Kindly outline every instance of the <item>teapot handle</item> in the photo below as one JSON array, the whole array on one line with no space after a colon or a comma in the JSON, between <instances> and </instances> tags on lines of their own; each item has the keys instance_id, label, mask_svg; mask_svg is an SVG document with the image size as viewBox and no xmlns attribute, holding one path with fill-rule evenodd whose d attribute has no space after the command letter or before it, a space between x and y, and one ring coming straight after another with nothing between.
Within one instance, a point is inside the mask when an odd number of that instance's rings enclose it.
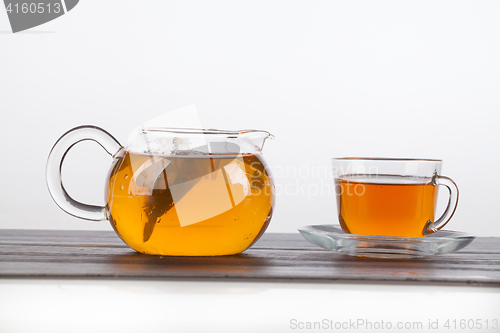
<instances>
[{"instance_id":1,"label":"teapot handle","mask_svg":"<svg viewBox=\"0 0 500 333\"><path fill-rule=\"evenodd\" d=\"M123 148L115 138L105 130L95 126L87 125L73 128L62 135L53 147L48 157L46 168L46 179L48 188L51 196L58 206L67 213L71 215L82 219L94 221L102 221L107 219L105 207L85 204L75 200L68 194L63 185L61 175L62 165L67 154L72 147L78 143L87 140L91 140L96 142L104 148L107 153L113 157L117 153Z\"/></svg>"}]
</instances>

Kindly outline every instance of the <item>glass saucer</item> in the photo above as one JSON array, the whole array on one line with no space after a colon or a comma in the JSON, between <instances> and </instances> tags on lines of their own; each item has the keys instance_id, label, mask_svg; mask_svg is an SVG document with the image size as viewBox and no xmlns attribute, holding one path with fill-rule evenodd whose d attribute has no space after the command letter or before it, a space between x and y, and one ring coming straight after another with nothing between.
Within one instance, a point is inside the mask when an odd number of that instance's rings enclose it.
<instances>
[{"instance_id":1,"label":"glass saucer","mask_svg":"<svg viewBox=\"0 0 500 333\"><path fill-rule=\"evenodd\" d=\"M416 258L436 255L448 253L460 250L468 245L475 239L474 235L462 232L447 230L441 230L425 237L408 237L376 236L349 234L344 233L339 225L313 225L302 227L298 229L301 235L308 241L325 249L331 250L353 256L379 258Z\"/></svg>"}]
</instances>

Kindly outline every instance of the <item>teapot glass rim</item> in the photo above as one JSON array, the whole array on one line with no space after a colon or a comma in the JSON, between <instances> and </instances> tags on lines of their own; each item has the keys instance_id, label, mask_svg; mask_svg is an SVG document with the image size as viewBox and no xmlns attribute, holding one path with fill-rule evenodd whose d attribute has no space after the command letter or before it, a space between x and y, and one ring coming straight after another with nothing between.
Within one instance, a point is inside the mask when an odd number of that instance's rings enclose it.
<instances>
[{"instance_id":1,"label":"teapot glass rim","mask_svg":"<svg viewBox=\"0 0 500 333\"><path fill-rule=\"evenodd\" d=\"M140 130L143 132L161 132L179 134L205 135L213 135L232 136L236 136L246 134L258 134L266 136L268 138L275 138L272 134L267 131L261 130L253 130L249 129L245 130L231 130L211 129L189 128L180 128L158 127L145 127Z\"/></svg>"}]
</instances>

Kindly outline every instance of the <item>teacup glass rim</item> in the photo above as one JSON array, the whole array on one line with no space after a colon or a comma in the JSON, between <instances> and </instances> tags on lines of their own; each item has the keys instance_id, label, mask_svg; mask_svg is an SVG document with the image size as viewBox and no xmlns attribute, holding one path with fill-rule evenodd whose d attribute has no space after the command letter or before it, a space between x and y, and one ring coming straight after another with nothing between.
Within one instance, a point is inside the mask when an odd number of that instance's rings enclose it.
<instances>
[{"instance_id":1,"label":"teacup glass rim","mask_svg":"<svg viewBox=\"0 0 500 333\"><path fill-rule=\"evenodd\" d=\"M411 161L420 162L442 162L442 160L440 159L434 159L412 158L396 158L374 157L341 157L339 158L332 158L332 160L347 161L363 160L370 161L402 161L407 162Z\"/></svg>"}]
</instances>

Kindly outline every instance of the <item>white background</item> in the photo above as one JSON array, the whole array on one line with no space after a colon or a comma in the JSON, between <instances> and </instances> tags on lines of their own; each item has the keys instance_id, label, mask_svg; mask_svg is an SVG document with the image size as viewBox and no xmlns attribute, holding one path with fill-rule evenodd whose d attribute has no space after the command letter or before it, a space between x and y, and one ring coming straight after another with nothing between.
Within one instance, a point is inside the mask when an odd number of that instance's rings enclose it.
<instances>
[{"instance_id":1,"label":"white background","mask_svg":"<svg viewBox=\"0 0 500 333\"><path fill-rule=\"evenodd\" d=\"M295 232L300 225L335 223L335 202L329 173L331 156L373 156L439 158L444 160L443 173L456 181L461 191L459 209L448 228L472 232L480 236L500 236L498 211L500 180L499 176L500 46L500 1L168 1L82 0L71 12L55 20L22 33L12 34L6 12L0 9L0 137L2 148L0 210L0 228L81 229L112 230L107 223L92 223L74 218L59 210L50 197L45 184L45 161L54 142L68 129L83 124L93 124L103 127L124 143L131 129L145 120L185 105L196 104L204 127L230 129L255 128L269 130L277 139L267 143L264 150L268 163L277 170L303 170L301 176L290 173L275 174L278 189L288 188L290 193L279 193L274 217L268 230L272 232ZM96 144L83 143L70 151L64 171L64 180L75 199L102 205L105 175L111 160Z\"/></svg>"},{"instance_id":2,"label":"white background","mask_svg":"<svg viewBox=\"0 0 500 333\"><path fill-rule=\"evenodd\" d=\"M393 284L308 283L205 281L169 281L65 280L15 280L0 280L0 326L4 332L13 333L45 332L50 333L86 333L91 332L122 333L151 332L157 333L174 332L252 332L276 333L281 332L432 332L464 333L477 332L483 333L499 332L500 289L494 287ZM311 326L326 319L334 323L315 329L304 329L309 321ZM349 325L360 320L358 327ZM335 328L338 322L345 328ZM429 326L431 322L438 326Z\"/></svg>"}]
</instances>

